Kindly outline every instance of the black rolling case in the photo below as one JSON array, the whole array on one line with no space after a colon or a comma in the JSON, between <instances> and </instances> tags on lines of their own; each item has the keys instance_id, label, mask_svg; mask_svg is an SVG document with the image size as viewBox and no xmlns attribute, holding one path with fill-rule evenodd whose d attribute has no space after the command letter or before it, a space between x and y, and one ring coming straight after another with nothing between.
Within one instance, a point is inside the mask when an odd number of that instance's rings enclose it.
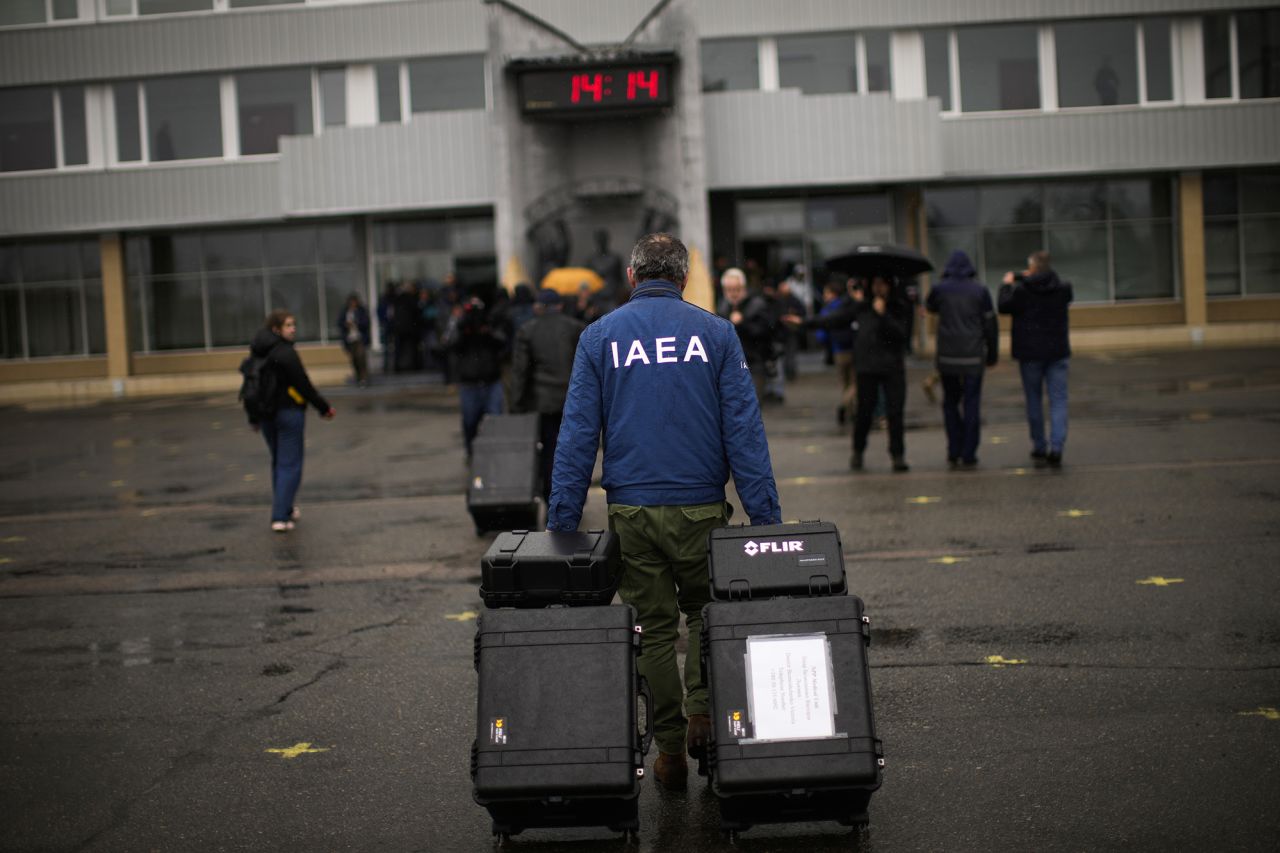
<instances>
[{"instance_id":1,"label":"black rolling case","mask_svg":"<svg viewBox=\"0 0 1280 853\"><path fill-rule=\"evenodd\" d=\"M607 605L612 601L621 577L621 565L618 538L609 531L596 530L585 532L532 532L517 530L499 534L482 559L480 596L488 607L541 607L554 604L564 604L572 606Z\"/></svg>"},{"instance_id":2,"label":"black rolling case","mask_svg":"<svg viewBox=\"0 0 1280 853\"><path fill-rule=\"evenodd\" d=\"M513 441L539 441L539 416L535 413L523 414L487 415L480 422L477 435L478 439L495 439Z\"/></svg>"},{"instance_id":3,"label":"black rolling case","mask_svg":"<svg viewBox=\"0 0 1280 853\"><path fill-rule=\"evenodd\" d=\"M478 535L490 530L533 529L539 527L539 505L540 485L538 443L535 439L485 438L478 437L473 444L470 481L467 492L467 507Z\"/></svg>"},{"instance_id":4,"label":"black rolling case","mask_svg":"<svg viewBox=\"0 0 1280 853\"><path fill-rule=\"evenodd\" d=\"M637 696L645 698L645 720L652 720L652 700L635 667L640 641L633 608L626 605L596 607L486 610L480 615L474 655L478 674L477 738L473 746L472 769L475 801L489 810L495 835L506 836L535 827L602 826L631 835L638 827L638 797L652 731L637 731Z\"/></svg>"},{"instance_id":5,"label":"black rolling case","mask_svg":"<svg viewBox=\"0 0 1280 853\"><path fill-rule=\"evenodd\" d=\"M760 823L833 820L845 825L865 824L870 796L881 784L883 762L881 742L876 738L866 651L870 635L861 600L855 596L740 602L711 602L703 610L702 656L711 699L713 738L707 752L712 789L719 800L722 829L732 833Z\"/></svg>"},{"instance_id":6,"label":"black rolling case","mask_svg":"<svg viewBox=\"0 0 1280 853\"><path fill-rule=\"evenodd\" d=\"M771 525L733 526L713 530L709 537L708 554L712 598L719 601L753 600L778 596L813 596L842 595L847 591L840 534L831 522L806 521Z\"/></svg>"}]
</instances>

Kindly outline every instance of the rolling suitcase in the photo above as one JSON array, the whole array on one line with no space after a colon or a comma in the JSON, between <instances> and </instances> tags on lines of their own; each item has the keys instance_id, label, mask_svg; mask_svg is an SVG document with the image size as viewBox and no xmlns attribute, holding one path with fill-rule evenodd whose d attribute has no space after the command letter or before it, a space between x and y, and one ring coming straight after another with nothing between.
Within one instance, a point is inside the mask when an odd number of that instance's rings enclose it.
<instances>
[{"instance_id":1,"label":"rolling suitcase","mask_svg":"<svg viewBox=\"0 0 1280 853\"><path fill-rule=\"evenodd\" d=\"M779 596L843 595L847 591L841 540L835 525L829 522L806 521L783 524L721 527L712 531L708 541L708 558L712 598L719 601L754 600Z\"/></svg>"},{"instance_id":2,"label":"rolling suitcase","mask_svg":"<svg viewBox=\"0 0 1280 853\"><path fill-rule=\"evenodd\" d=\"M488 607L541 607L554 604L577 606L610 604L621 579L621 564L618 539L612 532L600 530L584 532L533 532L518 530L499 534L482 559L480 596Z\"/></svg>"},{"instance_id":3,"label":"rolling suitcase","mask_svg":"<svg viewBox=\"0 0 1280 853\"><path fill-rule=\"evenodd\" d=\"M862 602L856 595L741 602L711 602L703 610L702 657L711 699L712 738L707 754L712 789L720 802L721 828L731 834L761 823L831 820L850 826L865 824L870 796L881 784L884 752L875 732L866 649L871 635Z\"/></svg>"},{"instance_id":4,"label":"rolling suitcase","mask_svg":"<svg viewBox=\"0 0 1280 853\"><path fill-rule=\"evenodd\" d=\"M637 696L645 701L645 721L652 720L652 699L636 668L640 637L632 607L625 605L595 607L485 610L480 616L475 645L475 662L478 675L477 736L472 752L473 797L492 817L494 834L504 838L531 827L601 826L631 835L638 829L638 799L646 754L651 741L651 722L642 734L637 727Z\"/></svg>"},{"instance_id":5,"label":"rolling suitcase","mask_svg":"<svg viewBox=\"0 0 1280 853\"><path fill-rule=\"evenodd\" d=\"M539 416L535 413L523 414L487 415L480 421L477 437L483 439L494 439L516 441L539 441Z\"/></svg>"},{"instance_id":6,"label":"rolling suitcase","mask_svg":"<svg viewBox=\"0 0 1280 853\"><path fill-rule=\"evenodd\" d=\"M533 529L539 527L539 505L540 485L538 447L537 441L478 437L474 443L467 497L467 507L478 535L490 530Z\"/></svg>"}]
</instances>

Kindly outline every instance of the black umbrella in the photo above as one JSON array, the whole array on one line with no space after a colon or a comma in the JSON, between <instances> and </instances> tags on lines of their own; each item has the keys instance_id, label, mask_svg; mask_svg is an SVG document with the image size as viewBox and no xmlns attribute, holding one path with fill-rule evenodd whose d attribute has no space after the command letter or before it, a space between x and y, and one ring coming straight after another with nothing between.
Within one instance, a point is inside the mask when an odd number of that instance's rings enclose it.
<instances>
[{"instance_id":1,"label":"black umbrella","mask_svg":"<svg viewBox=\"0 0 1280 853\"><path fill-rule=\"evenodd\" d=\"M924 256L912 249L900 246L880 244L858 245L849 253L826 259L825 265L828 270L840 272L857 277L868 277L887 274L901 279L905 279L933 269L931 262Z\"/></svg>"}]
</instances>

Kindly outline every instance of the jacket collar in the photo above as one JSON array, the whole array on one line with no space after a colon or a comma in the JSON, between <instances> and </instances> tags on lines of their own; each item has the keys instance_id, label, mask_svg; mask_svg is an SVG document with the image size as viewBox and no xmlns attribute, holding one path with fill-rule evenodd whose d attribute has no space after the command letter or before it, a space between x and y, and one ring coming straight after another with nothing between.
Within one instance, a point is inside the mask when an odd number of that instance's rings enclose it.
<instances>
[{"instance_id":1,"label":"jacket collar","mask_svg":"<svg viewBox=\"0 0 1280 853\"><path fill-rule=\"evenodd\" d=\"M683 298L678 286L669 281L660 279L651 279L638 284L632 291L632 299L650 296L657 296Z\"/></svg>"}]
</instances>

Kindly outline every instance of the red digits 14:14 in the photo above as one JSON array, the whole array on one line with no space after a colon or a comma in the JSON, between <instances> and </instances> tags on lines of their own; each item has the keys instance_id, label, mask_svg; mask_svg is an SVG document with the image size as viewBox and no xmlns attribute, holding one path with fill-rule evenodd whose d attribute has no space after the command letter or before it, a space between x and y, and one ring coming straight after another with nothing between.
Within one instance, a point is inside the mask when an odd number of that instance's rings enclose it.
<instances>
[{"instance_id":1,"label":"red digits 14:14","mask_svg":"<svg viewBox=\"0 0 1280 853\"><path fill-rule=\"evenodd\" d=\"M571 102L576 104L580 102L585 94L589 94L592 101L597 103L601 101L604 94L603 74L573 74L571 82Z\"/></svg>"},{"instance_id":2,"label":"red digits 14:14","mask_svg":"<svg viewBox=\"0 0 1280 853\"><path fill-rule=\"evenodd\" d=\"M655 70L645 71L640 70L627 72L627 99L631 101L636 99L639 90L646 92L649 99L656 100L659 96L658 88L659 82L659 72Z\"/></svg>"}]
</instances>

